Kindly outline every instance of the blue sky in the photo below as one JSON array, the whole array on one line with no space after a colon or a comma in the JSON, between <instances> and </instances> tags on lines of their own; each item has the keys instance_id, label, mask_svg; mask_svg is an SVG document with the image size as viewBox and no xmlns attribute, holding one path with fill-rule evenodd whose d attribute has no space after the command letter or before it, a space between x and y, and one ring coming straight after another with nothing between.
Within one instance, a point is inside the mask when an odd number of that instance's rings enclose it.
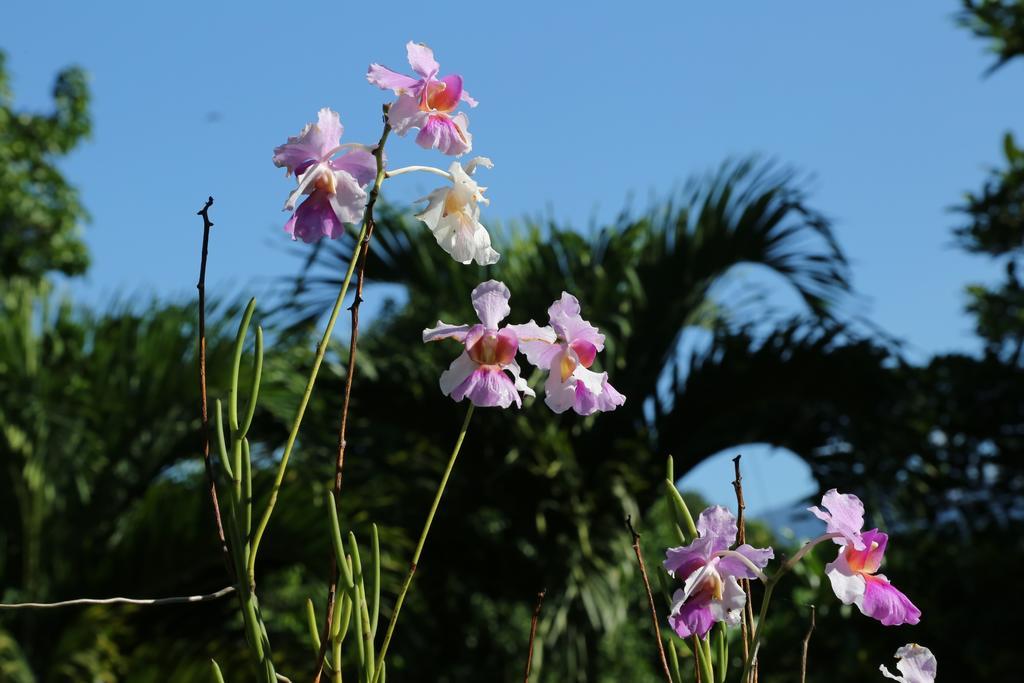
<instances>
[{"instance_id":1,"label":"blue sky","mask_svg":"<svg viewBox=\"0 0 1024 683\"><path fill-rule=\"evenodd\" d=\"M1023 133L1024 91L1019 63L983 78L990 60L982 43L954 25L955 0L908 0L898 3L635 2L622 4L564 3L199 3L15 3L4 9L0 47L7 51L16 100L24 108L47 109L54 73L75 62L91 72L95 134L64 165L94 218L86 233L95 261L89 276L68 286L86 302L141 293L193 294L199 221L192 215L211 192L216 198L210 290L253 288L294 271L299 263L286 253L280 208L289 186L270 160L271 150L327 105L341 112L348 141L375 141L384 96L363 78L370 60L405 70L404 42L413 39L433 46L444 72L458 71L481 105L470 113L475 150L496 162L485 178L492 204L486 215L504 222L543 214L582 228L611 219L631 197L636 207L668 194L690 175L704 172L731 156L760 152L811 174L813 204L834 219L838 236L852 261L859 298L849 306L908 342L914 354L975 349L969 319L962 313L964 284L999 277L993 265L952 248L950 230L958 219L947 211L999 161L1000 136L1008 129ZM792 497L801 469L760 451L755 465L766 471L760 493L753 483L747 500L764 509ZM405 176L384 191L393 201L413 200L435 185L429 177ZM445 162L403 139L389 148L392 164ZM696 471L691 482L703 489L722 480L713 462Z\"/></svg>"}]
</instances>

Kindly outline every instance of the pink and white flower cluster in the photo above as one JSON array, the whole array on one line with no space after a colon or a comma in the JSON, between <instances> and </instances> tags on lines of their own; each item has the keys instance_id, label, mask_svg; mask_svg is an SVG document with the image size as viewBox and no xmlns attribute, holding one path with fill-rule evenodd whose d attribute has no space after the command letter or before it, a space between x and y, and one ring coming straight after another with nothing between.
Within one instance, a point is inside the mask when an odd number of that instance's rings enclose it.
<instances>
[{"instance_id":1,"label":"pink and white flower cluster","mask_svg":"<svg viewBox=\"0 0 1024 683\"><path fill-rule=\"evenodd\" d=\"M685 586L673 595L669 622L679 637L706 636L715 621L737 626L746 597L738 583L739 579L768 579L760 572L774 555L772 548L758 549L746 544L732 549L737 536L736 520L728 510L714 505L701 512L696 528L698 536L690 545L667 549L664 567L672 577L683 580ZM877 529L864 531L864 506L858 497L831 489L822 498L823 510L815 506L807 509L826 524L826 533L804 546L783 571L818 543L831 540L840 546L838 558L826 565L825 570L834 592L843 603L856 605L862 613L888 626L919 623L921 611L879 571L889 537Z\"/></svg>"},{"instance_id":2,"label":"pink and white flower cluster","mask_svg":"<svg viewBox=\"0 0 1024 683\"><path fill-rule=\"evenodd\" d=\"M578 300L567 292L548 309L551 326L540 327L532 320L527 324L499 326L510 313L510 291L505 284L491 279L479 285L472 291L472 302L481 323L454 325L439 321L435 327L423 330L423 342L452 338L464 345L464 351L440 377L441 392L459 402L467 397L475 406L508 408L512 403L521 408L521 395L532 396L536 395L522 376L516 356L521 349L531 364L550 374L545 386L545 403L558 414L571 409L582 415L613 410L625 402L625 397L608 384L607 373L597 373L588 369L604 346L604 338L595 327L583 319Z\"/></svg>"},{"instance_id":3,"label":"pink and white flower cluster","mask_svg":"<svg viewBox=\"0 0 1024 683\"><path fill-rule=\"evenodd\" d=\"M345 224L359 221L367 199L366 185L413 170L439 174L451 183L421 198L428 205L416 216L426 224L441 247L459 263L496 264L500 254L492 248L490 235L480 221L480 206L488 203L482 187L471 178L477 167L494 167L487 157L476 157L464 165L454 160L447 171L431 167L412 166L388 172L378 179L384 168L378 169L373 146L340 143L343 129L338 113L326 108L319 112L318 119L274 150L273 163L297 178L297 186L285 202L285 210L294 212L284 226L287 233L310 244L323 238L338 239L343 233ZM439 76L440 68L430 47L410 41L407 45L407 58L416 76L403 75L378 64L369 65L367 81L383 89L393 91L398 98L388 106L388 126L401 136L418 129L416 141L421 147L438 150L447 155L461 156L473 149L466 113L456 111L462 102L473 108L478 104L464 88L461 74Z\"/></svg>"}]
</instances>

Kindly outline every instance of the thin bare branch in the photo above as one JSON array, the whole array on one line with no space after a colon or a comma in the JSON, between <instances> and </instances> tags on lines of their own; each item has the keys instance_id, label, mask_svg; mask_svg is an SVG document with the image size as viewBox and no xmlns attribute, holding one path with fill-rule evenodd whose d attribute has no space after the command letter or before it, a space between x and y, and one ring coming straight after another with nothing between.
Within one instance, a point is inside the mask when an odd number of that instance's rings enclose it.
<instances>
[{"instance_id":1,"label":"thin bare branch","mask_svg":"<svg viewBox=\"0 0 1024 683\"><path fill-rule=\"evenodd\" d=\"M210 231L214 224L209 216L209 211L215 200L210 195L204 205L197 213L203 220L203 234L200 270L197 285L198 293L199 377L202 439L202 449L207 487L212 507L217 536L222 550L222 555L230 577L235 578L226 541L212 466L210 450L207 386L206 348L205 287Z\"/></svg>"},{"instance_id":2,"label":"thin bare branch","mask_svg":"<svg viewBox=\"0 0 1024 683\"><path fill-rule=\"evenodd\" d=\"M673 683L673 681L664 649L656 608L640 544L640 536L635 530L631 521L631 516L627 516L626 525L632 537L632 546L636 556L647 597L655 633L658 652L665 677L668 683Z\"/></svg>"},{"instance_id":3,"label":"thin bare branch","mask_svg":"<svg viewBox=\"0 0 1024 683\"><path fill-rule=\"evenodd\" d=\"M207 602L231 595L235 592L235 587L229 586L212 593L188 596L147 599L141 599L118 597L95 599L86 598L47 603L38 603L34 602L5 604L0 603L0 610L35 609L44 609L86 605L128 604L146 606L153 606Z\"/></svg>"},{"instance_id":4,"label":"thin bare branch","mask_svg":"<svg viewBox=\"0 0 1024 683\"><path fill-rule=\"evenodd\" d=\"M740 584L746 596L745 604L743 609L741 623L741 638L743 646L744 662L750 657L750 640L753 629L753 615L752 598L749 579L741 579ZM740 462L743 455L739 454L733 459L735 477L733 483L737 504L737 520L738 532L737 541L740 546L746 542L745 531L745 503L742 485L741 467Z\"/></svg>"},{"instance_id":5,"label":"thin bare branch","mask_svg":"<svg viewBox=\"0 0 1024 683\"><path fill-rule=\"evenodd\" d=\"M802 647L801 668L801 675L800 679L801 683L806 683L806 677L809 643L815 627L816 606L810 605L811 610L809 627L804 639Z\"/></svg>"},{"instance_id":6,"label":"thin bare branch","mask_svg":"<svg viewBox=\"0 0 1024 683\"><path fill-rule=\"evenodd\" d=\"M531 626L529 638L528 655L526 663L524 678L524 683L529 683L529 679L531 671L535 639L539 616L546 593L546 589L542 589L537 595L537 599L531 622Z\"/></svg>"}]
</instances>

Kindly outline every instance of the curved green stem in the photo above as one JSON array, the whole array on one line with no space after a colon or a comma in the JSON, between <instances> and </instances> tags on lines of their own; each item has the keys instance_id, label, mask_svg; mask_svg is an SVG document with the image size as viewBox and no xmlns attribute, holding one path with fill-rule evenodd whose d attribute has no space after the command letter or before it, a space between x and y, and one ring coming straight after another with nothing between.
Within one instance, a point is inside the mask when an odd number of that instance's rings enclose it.
<instances>
[{"instance_id":1,"label":"curved green stem","mask_svg":"<svg viewBox=\"0 0 1024 683\"><path fill-rule=\"evenodd\" d=\"M748 683L751 671L756 662L759 649L762 628L766 615L768 606L775 586L784 575L790 570L812 549L818 544L840 536L838 533L825 533L806 543L771 577L763 580L765 585L765 591L762 601L757 622L754 628L751 640L751 654L745 663L741 683Z\"/></svg>"},{"instance_id":2,"label":"curved green stem","mask_svg":"<svg viewBox=\"0 0 1024 683\"><path fill-rule=\"evenodd\" d=\"M385 121L382 135L373 153L377 163L377 172L364 213L360 231L356 240L346 273L337 298L331 312L321 340L318 345L313 365L278 467L267 506L254 533L251 552L248 561L248 574L254 575L256 558L261 540L272 515L294 445L336 322L338 318L358 260L358 255L370 223L373 219L373 211L385 174L383 155L384 146L391 129Z\"/></svg>"},{"instance_id":3,"label":"curved green stem","mask_svg":"<svg viewBox=\"0 0 1024 683\"><path fill-rule=\"evenodd\" d=\"M760 643L759 641L766 616L768 607L774 588L784 571L780 571L769 580L765 586L765 592L762 601L757 623L755 626L752 638L752 651L750 656L745 663L741 683L748 683L751 671L757 658Z\"/></svg>"},{"instance_id":4,"label":"curved green stem","mask_svg":"<svg viewBox=\"0 0 1024 683\"><path fill-rule=\"evenodd\" d=\"M410 568L400 591L386 631L384 640L374 668L376 672L372 683L378 683L381 677L385 657L404 601L413 579L417 566L434 518L468 429L475 406L470 404L460 431L429 511L410 564Z\"/></svg>"}]
</instances>

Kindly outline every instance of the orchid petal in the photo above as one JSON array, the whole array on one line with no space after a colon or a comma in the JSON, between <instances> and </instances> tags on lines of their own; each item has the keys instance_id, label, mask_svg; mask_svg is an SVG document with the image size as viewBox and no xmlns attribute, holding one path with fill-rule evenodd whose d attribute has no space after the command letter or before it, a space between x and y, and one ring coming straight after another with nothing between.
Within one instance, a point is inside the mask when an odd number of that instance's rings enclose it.
<instances>
[{"instance_id":1,"label":"orchid petal","mask_svg":"<svg viewBox=\"0 0 1024 683\"><path fill-rule=\"evenodd\" d=\"M834 540L837 544L844 545L849 542L858 550L864 550L865 546L860 534L864 524L864 506L858 497L852 494L841 494L834 488L824 494L821 503L829 512L826 512L815 506L808 508L810 512L827 524L827 532L839 534Z\"/></svg>"},{"instance_id":2,"label":"orchid petal","mask_svg":"<svg viewBox=\"0 0 1024 683\"><path fill-rule=\"evenodd\" d=\"M474 309L479 318L486 328L496 330L501 320L508 316L511 310L508 302L510 298L510 291L504 283L492 279L477 286L471 294Z\"/></svg>"},{"instance_id":3,"label":"orchid petal","mask_svg":"<svg viewBox=\"0 0 1024 683\"><path fill-rule=\"evenodd\" d=\"M532 318L528 323L506 326L515 332L519 340L519 347L526 357L529 363L537 367L545 370L549 369L552 359L561 351L561 347L555 343L556 335L553 329L548 326L540 327Z\"/></svg>"},{"instance_id":4,"label":"orchid petal","mask_svg":"<svg viewBox=\"0 0 1024 683\"><path fill-rule=\"evenodd\" d=\"M285 167L288 173L300 173L295 169L300 169L304 164L322 162L336 148L342 136L344 128L337 113L327 107L318 111L318 122L306 125L298 136L289 137L287 143L274 148L273 163L279 167Z\"/></svg>"},{"instance_id":5,"label":"orchid petal","mask_svg":"<svg viewBox=\"0 0 1024 683\"><path fill-rule=\"evenodd\" d=\"M407 55L408 61L413 70L426 79L436 76L440 66L434 58L432 49L423 44L411 41L407 43Z\"/></svg>"},{"instance_id":6,"label":"orchid petal","mask_svg":"<svg viewBox=\"0 0 1024 683\"><path fill-rule=\"evenodd\" d=\"M597 351L604 350L604 335L599 333L598 329L586 321L582 319L580 305L576 297L564 291L560 298L549 307L548 312L551 325L566 342L572 342L578 340L586 341L594 345Z\"/></svg>"},{"instance_id":7,"label":"orchid petal","mask_svg":"<svg viewBox=\"0 0 1024 683\"><path fill-rule=\"evenodd\" d=\"M442 113L426 114L426 120L422 123L420 131L416 139L416 143L426 149L437 149L444 154L452 156L459 156L472 150L472 137L468 130L468 119L463 112L451 117Z\"/></svg>"},{"instance_id":8,"label":"orchid petal","mask_svg":"<svg viewBox=\"0 0 1024 683\"><path fill-rule=\"evenodd\" d=\"M833 591L843 604L860 604L864 596L866 585L865 577L851 568L846 560L844 549L840 549L837 559L825 566L825 572L830 581Z\"/></svg>"},{"instance_id":9,"label":"orchid petal","mask_svg":"<svg viewBox=\"0 0 1024 683\"><path fill-rule=\"evenodd\" d=\"M465 172L470 175L474 174L478 166L489 169L493 169L494 165L490 158L483 156L477 156L467 162L464 166Z\"/></svg>"},{"instance_id":10,"label":"orchid petal","mask_svg":"<svg viewBox=\"0 0 1024 683\"><path fill-rule=\"evenodd\" d=\"M735 626L739 624L740 611L744 608L746 601L746 594L735 578L727 575L723 580L722 596L721 600L711 600L710 605L712 616L716 621L724 622L728 625Z\"/></svg>"},{"instance_id":11,"label":"orchid petal","mask_svg":"<svg viewBox=\"0 0 1024 683\"><path fill-rule=\"evenodd\" d=\"M505 369L509 370L513 377L515 389L526 396L535 397L536 395L533 389L528 384L525 378L521 377L521 368L514 359L505 365Z\"/></svg>"},{"instance_id":12,"label":"orchid petal","mask_svg":"<svg viewBox=\"0 0 1024 683\"><path fill-rule=\"evenodd\" d=\"M735 557L723 556L720 560L718 565L720 573L740 578L753 579L758 578L751 568ZM773 548L755 548L747 543L735 548L734 552L744 556L759 568L763 569L774 556Z\"/></svg>"},{"instance_id":13,"label":"orchid petal","mask_svg":"<svg viewBox=\"0 0 1024 683\"><path fill-rule=\"evenodd\" d=\"M673 578L687 578L701 567L709 562L713 554L712 539L708 538L696 538L690 545L670 548L666 552L666 558L663 563L664 568Z\"/></svg>"},{"instance_id":14,"label":"orchid petal","mask_svg":"<svg viewBox=\"0 0 1024 683\"><path fill-rule=\"evenodd\" d=\"M890 626L920 623L921 611L910 600L907 596L893 586L884 575L864 575L866 586L862 602L857 605L865 615L880 621L883 625Z\"/></svg>"},{"instance_id":15,"label":"orchid petal","mask_svg":"<svg viewBox=\"0 0 1024 683\"><path fill-rule=\"evenodd\" d=\"M423 330L422 337L424 343L438 340L451 338L461 342L465 340L467 333L471 326L467 324L459 325L451 325L439 320L434 328L428 328Z\"/></svg>"},{"instance_id":16,"label":"orchid petal","mask_svg":"<svg viewBox=\"0 0 1024 683\"><path fill-rule=\"evenodd\" d=\"M895 655L898 659L897 668L903 675L899 676L893 675L884 665L880 666L880 671L888 678L905 683L934 683L937 673L937 660L928 648L912 643L899 648Z\"/></svg>"},{"instance_id":17,"label":"orchid petal","mask_svg":"<svg viewBox=\"0 0 1024 683\"><path fill-rule=\"evenodd\" d=\"M467 396L472 404L478 407L495 407L508 408L513 402L521 408L521 399L513 381L501 370L497 368L477 365L476 370L463 382L451 392L451 396L455 401L460 401Z\"/></svg>"},{"instance_id":18,"label":"orchid petal","mask_svg":"<svg viewBox=\"0 0 1024 683\"><path fill-rule=\"evenodd\" d=\"M440 386L442 393L446 396L451 395L453 391L465 382L479 366L469 356L466 352L464 352L452 362L448 369L443 372L440 377ZM426 336L426 330L423 335Z\"/></svg>"},{"instance_id":19,"label":"orchid petal","mask_svg":"<svg viewBox=\"0 0 1024 683\"><path fill-rule=\"evenodd\" d=\"M704 601L684 601L683 596L683 591L677 590L673 595L672 611L669 617L669 622L673 629L679 637L684 638L695 636L702 638L710 631L714 621L708 602Z\"/></svg>"},{"instance_id":20,"label":"orchid petal","mask_svg":"<svg viewBox=\"0 0 1024 683\"><path fill-rule=\"evenodd\" d=\"M391 106L388 112L388 123L396 134L403 136L415 128L422 128L427 122L429 115L420 110L418 99L414 96L408 95L401 95Z\"/></svg>"},{"instance_id":21,"label":"orchid petal","mask_svg":"<svg viewBox=\"0 0 1024 683\"><path fill-rule=\"evenodd\" d=\"M696 526L699 536L713 539L714 553L727 549L732 546L738 533L738 528L736 519L728 509L722 506L710 506L700 513Z\"/></svg>"},{"instance_id":22,"label":"orchid petal","mask_svg":"<svg viewBox=\"0 0 1024 683\"><path fill-rule=\"evenodd\" d=\"M369 67L366 78L369 82L384 90L391 90L397 95L409 94L414 96L418 95L423 85L423 81L396 72L373 62Z\"/></svg>"},{"instance_id":23,"label":"orchid petal","mask_svg":"<svg viewBox=\"0 0 1024 683\"><path fill-rule=\"evenodd\" d=\"M364 150L354 150L331 160L329 164L332 170L345 172L351 175L359 185L366 185L375 179L377 171L377 162L373 154Z\"/></svg>"},{"instance_id":24,"label":"orchid petal","mask_svg":"<svg viewBox=\"0 0 1024 683\"><path fill-rule=\"evenodd\" d=\"M340 235L343 230L343 225L331 201L332 197L321 191L315 191L306 200L301 203L293 215L285 225L285 231L292 235L293 239L301 239L307 243L317 242L324 236L334 238Z\"/></svg>"}]
</instances>

